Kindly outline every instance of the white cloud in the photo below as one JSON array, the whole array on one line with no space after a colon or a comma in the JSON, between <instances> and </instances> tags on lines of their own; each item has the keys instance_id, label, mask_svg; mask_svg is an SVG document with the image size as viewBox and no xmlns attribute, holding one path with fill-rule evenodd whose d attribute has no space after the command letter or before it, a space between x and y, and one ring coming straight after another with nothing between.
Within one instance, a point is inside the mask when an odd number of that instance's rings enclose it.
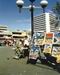
<instances>
[{"instance_id":1,"label":"white cloud","mask_svg":"<svg viewBox=\"0 0 60 75\"><path fill-rule=\"evenodd\" d=\"M30 23L30 19L25 19L21 20L16 20L16 22L23 23Z\"/></svg>"}]
</instances>

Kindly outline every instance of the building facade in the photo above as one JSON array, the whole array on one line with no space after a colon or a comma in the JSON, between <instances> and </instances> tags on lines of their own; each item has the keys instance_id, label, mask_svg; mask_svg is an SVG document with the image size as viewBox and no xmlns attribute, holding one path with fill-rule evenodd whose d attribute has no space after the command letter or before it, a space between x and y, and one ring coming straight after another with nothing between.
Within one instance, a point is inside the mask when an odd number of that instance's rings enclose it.
<instances>
[{"instance_id":1,"label":"building facade","mask_svg":"<svg viewBox=\"0 0 60 75\"><path fill-rule=\"evenodd\" d=\"M27 37L27 32L23 31L13 31L12 34L13 39L15 40L20 39L24 39L25 37L26 35Z\"/></svg>"},{"instance_id":2,"label":"building facade","mask_svg":"<svg viewBox=\"0 0 60 75\"><path fill-rule=\"evenodd\" d=\"M0 40L11 39L12 35L12 31L11 33L8 29L7 26L0 26Z\"/></svg>"},{"instance_id":3,"label":"building facade","mask_svg":"<svg viewBox=\"0 0 60 75\"><path fill-rule=\"evenodd\" d=\"M26 37L24 36L29 36L29 33L26 31L12 31L12 32L8 30L8 27L6 26L0 26L0 46L1 44L8 45L12 45L14 42L15 41L19 39L23 39L22 40Z\"/></svg>"},{"instance_id":4,"label":"building facade","mask_svg":"<svg viewBox=\"0 0 60 75\"><path fill-rule=\"evenodd\" d=\"M8 26L1 26L0 24L0 46L3 45L11 45L13 41L12 38L12 32L9 31L7 27Z\"/></svg>"},{"instance_id":5,"label":"building facade","mask_svg":"<svg viewBox=\"0 0 60 75\"><path fill-rule=\"evenodd\" d=\"M35 16L34 19L34 32L40 32L38 31L49 32L54 32L55 30L56 18L55 14L49 13L43 13L39 16Z\"/></svg>"}]
</instances>

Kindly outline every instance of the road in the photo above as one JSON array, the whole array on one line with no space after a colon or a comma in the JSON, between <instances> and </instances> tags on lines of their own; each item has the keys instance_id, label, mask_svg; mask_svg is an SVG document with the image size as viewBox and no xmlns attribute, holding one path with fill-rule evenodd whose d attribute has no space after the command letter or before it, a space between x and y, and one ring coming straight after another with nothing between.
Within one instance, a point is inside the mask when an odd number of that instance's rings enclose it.
<instances>
[{"instance_id":1,"label":"road","mask_svg":"<svg viewBox=\"0 0 60 75\"><path fill-rule=\"evenodd\" d=\"M57 72L57 71L50 67L46 65L40 64L42 63L37 63L36 65L28 64L26 64L26 60L27 62L26 58L18 59L20 60L13 59L14 54L14 50L10 47L0 47L0 75L60 75L60 73Z\"/></svg>"}]
</instances>

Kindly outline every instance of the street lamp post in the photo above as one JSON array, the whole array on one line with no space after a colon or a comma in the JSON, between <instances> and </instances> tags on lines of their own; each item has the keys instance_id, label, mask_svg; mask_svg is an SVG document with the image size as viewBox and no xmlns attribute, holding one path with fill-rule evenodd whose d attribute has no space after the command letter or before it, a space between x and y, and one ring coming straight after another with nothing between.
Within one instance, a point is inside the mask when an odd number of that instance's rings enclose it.
<instances>
[{"instance_id":1,"label":"street lamp post","mask_svg":"<svg viewBox=\"0 0 60 75\"><path fill-rule=\"evenodd\" d=\"M34 8L33 4L35 0L29 0L31 3L30 12L31 10L31 39L33 37L34 29L34 28L33 15ZM46 0L42 0L40 3L41 7L43 8L43 12L45 12L45 7L47 6L48 2ZM22 0L17 0L16 3L19 8L20 11L23 6L24 2L23 0Z\"/></svg>"},{"instance_id":2,"label":"street lamp post","mask_svg":"<svg viewBox=\"0 0 60 75\"><path fill-rule=\"evenodd\" d=\"M46 8L48 4L47 0L42 0L40 3L40 4L43 9L43 13L45 13L45 8Z\"/></svg>"},{"instance_id":3,"label":"street lamp post","mask_svg":"<svg viewBox=\"0 0 60 75\"><path fill-rule=\"evenodd\" d=\"M31 5L30 9L31 13L31 39L33 37L34 31L34 26L33 15L34 8L33 3L35 0L29 0L31 1Z\"/></svg>"},{"instance_id":4,"label":"street lamp post","mask_svg":"<svg viewBox=\"0 0 60 75\"><path fill-rule=\"evenodd\" d=\"M31 39L33 37L34 29L33 25L34 27L33 22L33 4L31 2L31 7L30 12L31 10Z\"/></svg>"}]
</instances>

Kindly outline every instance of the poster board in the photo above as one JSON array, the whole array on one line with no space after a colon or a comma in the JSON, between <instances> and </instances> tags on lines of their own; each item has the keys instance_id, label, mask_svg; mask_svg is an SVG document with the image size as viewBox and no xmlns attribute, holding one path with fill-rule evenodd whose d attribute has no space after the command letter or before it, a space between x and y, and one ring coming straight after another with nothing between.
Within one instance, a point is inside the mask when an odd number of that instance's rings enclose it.
<instances>
[{"instance_id":1,"label":"poster board","mask_svg":"<svg viewBox=\"0 0 60 75\"><path fill-rule=\"evenodd\" d=\"M51 54L52 50L52 44L45 44L44 48L43 53L47 53Z\"/></svg>"},{"instance_id":2,"label":"poster board","mask_svg":"<svg viewBox=\"0 0 60 75\"><path fill-rule=\"evenodd\" d=\"M52 52L52 56L57 57L55 56L60 56L60 45L58 44L53 44Z\"/></svg>"},{"instance_id":3,"label":"poster board","mask_svg":"<svg viewBox=\"0 0 60 75\"><path fill-rule=\"evenodd\" d=\"M45 36L44 32L36 32L34 35L35 41L36 41L38 45L43 45L44 40L44 36Z\"/></svg>"},{"instance_id":4,"label":"poster board","mask_svg":"<svg viewBox=\"0 0 60 75\"><path fill-rule=\"evenodd\" d=\"M45 33L45 44L53 44L53 40L54 42L53 38L54 34L52 33Z\"/></svg>"},{"instance_id":5,"label":"poster board","mask_svg":"<svg viewBox=\"0 0 60 75\"><path fill-rule=\"evenodd\" d=\"M60 44L60 32L55 32L54 35L54 44Z\"/></svg>"}]
</instances>

